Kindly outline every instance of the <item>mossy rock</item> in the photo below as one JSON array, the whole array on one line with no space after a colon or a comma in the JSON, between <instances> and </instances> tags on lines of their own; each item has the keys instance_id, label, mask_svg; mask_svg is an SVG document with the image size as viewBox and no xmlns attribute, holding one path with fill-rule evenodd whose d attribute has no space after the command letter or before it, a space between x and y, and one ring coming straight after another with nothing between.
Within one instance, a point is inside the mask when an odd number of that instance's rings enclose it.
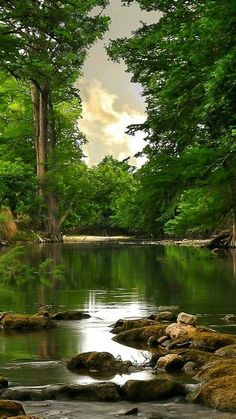
<instances>
[{"instance_id":1,"label":"mossy rock","mask_svg":"<svg viewBox=\"0 0 236 419\"><path fill-rule=\"evenodd\" d=\"M120 319L113 325L112 326L111 333L116 334L118 334L122 332L136 328L154 325L158 323L156 320L149 319L145 319L141 318L143 319L128 319L126 320Z\"/></svg>"},{"instance_id":2,"label":"mossy rock","mask_svg":"<svg viewBox=\"0 0 236 419\"><path fill-rule=\"evenodd\" d=\"M183 350L178 350L177 353L184 359L185 363L189 362L193 362L199 367L201 367L211 362L220 360L220 357L212 353L210 353L203 351L195 349L181 349Z\"/></svg>"},{"instance_id":3,"label":"mossy rock","mask_svg":"<svg viewBox=\"0 0 236 419\"><path fill-rule=\"evenodd\" d=\"M236 360L230 359L222 359L217 361L208 363L199 371L195 377L197 379L201 381L208 381L216 378L229 376L234 375L236 376Z\"/></svg>"},{"instance_id":4,"label":"mossy rock","mask_svg":"<svg viewBox=\"0 0 236 419\"><path fill-rule=\"evenodd\" d=\"M222 411L229 412L236 412L236 375L232 375L228 376L226 376L213 379L204 383L192 393L188 396L188 400L194 403L199 403Z\"/></svg>"},{"instance_id":5,"label":"mossy rock","mask_svg":"<svg viewBox=\"0 0 236 419\"><path fill-rule=\"evenodd\" d=\"M165 356L169 354L177 354L181 356L181 357L184 361L184 363L190 362L194 362L195 363L197 367L201 367L207 364L212 361L216 361L221 360L221 357L213 353L211 353L195 349L176 349L170 350L159 347L158 347L152 355L152 357L150 363L153 366L155 366L159 358Z\"/></svg>"},{"instance_id":6,"label":"mossy rock","mask_svg":"<svg viewBox=\"0 0 236 419\"><path fill-rule=\"evenodd\" d=\"M169 325L166 329L166 335L170 337L174 341L169 345L169 349L180 347L182 345L186 344L190 347L201 349L209 352L212 351L212 352L222 347L236 343L236 336L228 334L225 334L208 329L204 327L195 327L191 325L187 325L183 323L176 323Z\"/></svg>"},{"instance_id":7,"label":"mossy rock","mask_svg":"<svg viewBox=\"0 0 236 419\"><path fill-rule=\"evenodd\" d=\"M138 348L145 348L147 345L148 341L151 336L153 336L157 338L163 336L164 332L165 334L166 325L159 323L154 325L136 328L122 332L112 338L114 340L120 343Z\"/></svg>"},{"instance_id":8,"label":"mossy rock","mask_svg":"<svg viewBox=\"0 0 236 419\"><path fill-rule=\"evenodd\" d=\"M3 317L1 321L2 326L4 330L13 330L24 331L28 330L49 329L57 326L56 325L51 319L46 316L42 314L31 315L21 314L14 314L8 313L3 316Z\"/></svg>"},{"instance_id":9,"label":"mossy rock","mask_svg":"<svg viewBox=\"0 0 236 419\"><path fill-rule=\"evenodd\" d=\"M82 370L92 370L97 372L108 373L112 373L116 374L118 372L123 373L128 372L128 370L132 365L131 361L124 361L115 359L113 355L107 352L98 352L92 351L94 352L87 352L79 354L69 360L66 365L68 369L77 371Z\"/></svg>"},{"instance_id":10,"label":"mossy rock","mask_svg":"<svg viewBox=\"0 0 236 419\"><path fill-rule=\"evenodd\" d=\"M172 380L164 379L153 379L148 381L140 380L129 380L123 385L121 390L124 399L130 401L152 401L165 399L173 396L186 394L184 386L179 383Z\"/></svg>"},{"instance_id":11,"label":"mossy rock","mask_svg":"<svg viewBox=\"0 0 236 419\"><path fill-rule=\"evenodd\" d=\"M234 345L228 345L217 350L215 353L217 355L225 357L236 358L236 344L232 344Z\"/></svg>"},{"instance_id":12,"label":"mossy rock","mask_svg":"<svg viewBox=\"0 0 236 419\"><path fill-rule=\"evenodd\" d=\"M25 415L25 411L23 407L20 403L14 401L8 400L0 400L0 418L7 418L13 416Z\"/></svg>"}]
</instances>

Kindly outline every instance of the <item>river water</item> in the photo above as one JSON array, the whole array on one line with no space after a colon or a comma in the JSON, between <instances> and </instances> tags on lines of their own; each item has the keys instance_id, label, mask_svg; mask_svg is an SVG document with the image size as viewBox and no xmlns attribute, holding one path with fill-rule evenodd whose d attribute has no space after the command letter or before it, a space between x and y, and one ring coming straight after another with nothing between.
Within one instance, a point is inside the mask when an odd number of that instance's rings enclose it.
<instances>
[{"instance_id":1,"label":"river water","mask_svg":"<svg viewBox=\"0 0 236 419\"><path fill-rule=\"evenodd\" d=\"M178 305L181 310L199 315L198 323L206 325L225 332L236 333L236 324L227 324L222 318L225 314L235 313L236 297L235 256L233 252L216 255L205 249L190 247L166 246L151 244L76 244L67 243L51 245L26 245L26 260L37 269L38 265L47 258L52 258L55 264L62 264L64 268L64 277L59 279L49 279L44 276L34 279L0 283L0 311L12 311L18 313L34 313L43 307L51 311L66 310L81 310L90 314L90 319L59 323L57 328L52 330L28 333L7 333L0 330L0 352L1 362L0 375L7 376L13 385L43 385L55 383L86 383L94 381L103 381L105 377L91 377L70 372L64 367L64 360L76 354L87 351L108 351L125 360L129 359L133 362L143 362L151 355L147 352L138 350L121 345L112 340L110 325L120 318L139 318L155 313L160 306ZM131 378L144 379L154 378L150 370L126 376L107 377L112 381L122 383Z\"/></svg>"}]
</instances>

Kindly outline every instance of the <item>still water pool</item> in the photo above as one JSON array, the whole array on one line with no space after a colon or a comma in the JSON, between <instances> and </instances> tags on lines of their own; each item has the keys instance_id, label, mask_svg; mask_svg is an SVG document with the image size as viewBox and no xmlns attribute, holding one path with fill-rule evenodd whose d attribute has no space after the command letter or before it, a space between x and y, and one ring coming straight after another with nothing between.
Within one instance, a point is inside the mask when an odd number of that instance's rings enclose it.
<instances>
[{"instance_id":1,"label":"still water pool","mask_svg":"<svg viewBox=\"0 0 236 419\"><path fill-rule=\"evenodd\" d=\"M26 259L36 270L40 262L50 257L55 263L65 265L65 274L63 280L42 278L9 283L0 282L0 310L21 313L36 313L41 306L52 311L67 310L81 310L90 314L92 318L80 321L58 323L58 327L52 330L28 333L8 333L0 331L0 352L1 362L0 375L7 376L13 385L42 385L54 383L86 383L96 380L104 381L104 377L96 378L72 373L65 368L64 360L80 352L91 351L108 351L125 360L144 362L149 353L120 345L112 340L110 325L120 318L136 318L143 317L157 311L158 306L179 305L181 310L199 315L199 324L204 324L225 332L236 333L236 324L227 325L221 318L227 313L235 313L236 295L235 256L234 252L215 255L205 249L171 246L126 244L121 246L116 244L66 244L48 245L26 245ZM151 372L138 372L132 378L152 379ZM127 376L117 376L109 378L119 384L127 380Z\"/></svg>"}]
</instances>

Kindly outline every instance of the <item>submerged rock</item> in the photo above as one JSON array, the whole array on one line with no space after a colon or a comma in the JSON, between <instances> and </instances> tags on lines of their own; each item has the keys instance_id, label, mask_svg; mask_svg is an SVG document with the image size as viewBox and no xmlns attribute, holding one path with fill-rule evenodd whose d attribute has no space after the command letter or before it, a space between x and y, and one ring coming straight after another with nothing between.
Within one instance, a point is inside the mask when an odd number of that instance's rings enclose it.
<instances>
[{"instance_id":1,"label":"submerged rock","mask_svg":"<svg viewBox=\"0 0 236 419\"><path fill-rule=\"evenodd\" d=\"M107 352L98 352L92 351L94 352L88 352L79 354L68 361L66 365L68 369L73 370L82 370L86 369L98 372L109 373L113 372L114 374L118 372L121 373L128 373L129 369L132 365L131 361L124 361L117 359L111 354Z\"/></svg>"},{"instance_id":2,"label":"submerged rock","mask_svg":"<svg viewBox=\"0 0 236 419\"><path fill-rule=\"evenodd\" d=\"M171 380L165 379L154 379L149 381L137 380L128 380L123 386L121 390L125 400L134 401L151 401L165 399L173 396L186 394L186 390L184 386L177 382Z\"/></svg>"},{"instance_id":3,"label":"submerged rock","mask_svg":"<svg viewBox=\"0 0 236 419\"><path fill-rule=\"evenodd\" d=\"M226 315L225 315L222 319L228 322L236 322L236 315L234 314L228 314Z\"/></svg>"},{"instance_id":4,"label":"submerged rock","mask_svg":"<svg viewBox=\"0 0 236 419\"><path fill-rule=\"evenodd\" d=\"M8 313L2 318L1 322L3 329L8 330L14 330L23 331L28 330L47 329L51 328L56 327L56 325L51 319L44 315L39 313L35 315L25 314L12 314Z\"/></svg>"},{"instance_id":5,"label":"submerged rock","mask_svg":"<svg viewBox=\"0 0 236 419\"><path fill-rule=\"evenodd\" d=\"M7 418L13 416L25 415L25 411L23 407L20 403L14 401L8 400L0 400L0 418Z\"/></svg>"},{"instance_id":6,"label":"submerged rock","mask_svg":"<svg viewBox=\"0 0 236 419\"><path fill-rule=\"evenodd\" d=\"M59 321L62 320L78 320L87 319L91 317L89 314L81 312L82 311L61 311L63 312L58 312L50 315L51 319Z\"/></svg>"}]
</instances>

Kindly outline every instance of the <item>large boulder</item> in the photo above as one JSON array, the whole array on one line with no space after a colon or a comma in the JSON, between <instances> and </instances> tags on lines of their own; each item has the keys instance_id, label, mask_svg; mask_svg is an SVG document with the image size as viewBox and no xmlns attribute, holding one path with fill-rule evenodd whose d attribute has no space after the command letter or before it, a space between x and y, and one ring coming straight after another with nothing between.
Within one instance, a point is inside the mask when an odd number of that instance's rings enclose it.
<instances>
[{"instance_id":1,"label":"large boulder","mask_svg":"<svg viewBox=\"0 0 236 419\"><path fill-rule=\"evenodd\" d=\"M25 415L25 411L23 407L20 403L14 401L8 400L0 400L0 418L7 418L13 416Z\"/></svg>"},{"instance_id":2,"label":"large boulder","mask_svg":"<svg viewBox=\"0 0 236 419\"><path fill-rule=\"evenodd\" d=\"M161 323L157 323L157 324L149 326L142 327L136 328L122 332L112 338L114 340L120 343L130 346L138 348L146 348L147 346L148 341L151 336L153 336L157 339L165 334L166 325Z\"/></svg>"},{"instance_id":3,"label":"large boulder","mask_svg":"<svg viewBox=\"0 0 236 419\"><path fill-rule=\"evenodd\" d=\"M151 401L165 399L173 396L185 394L185 390L184 386L177 382L171 380L165 379L153 379L148 381L138 380L129 380L123 385L122 390L123 396L125 400L134 401Z\"/></svg>"},{"instance_id":4,"label":"large boulder","mask_svg":"<svg viewBox=\"0 0 236 419\"><path fill-rule=\"evenodd\" d=\"M121 361L120 359L116 359L113 355L107 352L98 352L94 351L92 352L88 352L79 354L71 359L67 362L67 368L71 370L87 370L98 371L104 373L108 372L109 373L113 372L114 374L118 372L122 373L128 373L129 368L132 367L131 361Z\"/></svg>"},{"instance_id":5,"label":"large boulder","mask_svg":"<svg viewBox=\"0 0 236 419\"><path fill-rule=\"evenodd\" d=\"M91 317L89 314L81 312L82 311L62 311L50 315L51 319L59 321L66 320L78 320L87 319Z\"/></svg>"},{"instance_id":6,"label":"large boulder","mask_svg":"<svg viewBox=\"0 0 236 419\"><path fill-rule=\"evenodd\" d=\"M2 326L4 330L16 330L21 331L30 330L47 329L51 328L56 327L56 325L49 317L44 315L45 314L38 313L34 315L26 314L18 314L6 313L3 317L1 321Z\"/></svg>"},{"instance_id":7,"label":"large boulder","mask_svg":"<svg viewBox=\"0 0 236 419\"><path fill-rule=\"evenodd\" d=\"M205 382L188 396L188 400L194 403L204 404L210 407L223 411L232 412L236 412L236 375L226 376L228 375Z\"/></svg>"}]
</instances>

